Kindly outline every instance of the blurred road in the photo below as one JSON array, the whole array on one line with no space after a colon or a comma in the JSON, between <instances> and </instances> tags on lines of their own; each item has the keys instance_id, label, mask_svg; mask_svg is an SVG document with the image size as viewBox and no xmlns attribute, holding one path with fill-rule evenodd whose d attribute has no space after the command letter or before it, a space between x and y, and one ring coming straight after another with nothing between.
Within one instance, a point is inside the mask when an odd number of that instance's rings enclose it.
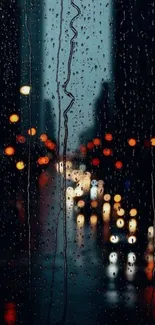
<instances>
[{"instance_id":1,"label":"blurred road","mask_svg":"<svg viewBox=\"0 0 155 325\"><path fill-rule=\"evenodd\" d=\"M40 182L40 193L38 201L32 205L30 234L31 240L31 249L28 253L28 240L27 233L25 242L26 244L25 249L14 253L6 254L1 258L0 276L1 280L1 290L0 294L1 304L1 324L55 324L78 325L87 324L92 325L101 324L105 325L116 324L153 324L155 321L155 298L153 302L154 310L149 314L152 292L152 283L147 275L145 271L146 265L140 262L139 256L140 252L133 252L130 248L130 255L128 250L122 250L116 245L104 245L102 240L103 234L103 227L92 226L87 222L83 225L77 224L73 207L73 202L67 202L67 213L66 224L64 223L63 202L61 192L57 192L58 184L59 181L56 175L51 175L46 172L46 182ZM8 302L14 303L16 314L6 317L4 323L4 310ZM148 267L148 272L151 280L151 275L152 269ZM66 256L65 253L65 240L67 239ZM61 179L59 185L63 184Z\"/></svg>"}]
</instances>

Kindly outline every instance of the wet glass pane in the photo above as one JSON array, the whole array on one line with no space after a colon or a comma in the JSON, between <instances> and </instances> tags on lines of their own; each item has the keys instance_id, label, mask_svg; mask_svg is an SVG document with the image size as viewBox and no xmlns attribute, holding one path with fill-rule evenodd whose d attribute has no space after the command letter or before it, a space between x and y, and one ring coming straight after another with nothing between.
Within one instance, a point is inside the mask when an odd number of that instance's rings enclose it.
<instances>
[{"instance_id":1,"label":"wet glass pane","mask_svg":"<svg viewBox=\"0 0 155 325\"><path fill-rule=\"evenodd\" d=\"M154 266L154 232L155 224L154 163L155 132L154 119L154 1L84 0L43 0L7 0L0 3L0 152L0 280L0 324L34 324L45 325L63 324L67 325L154 324L155 320Z\"/></svg>"}]
</instances>

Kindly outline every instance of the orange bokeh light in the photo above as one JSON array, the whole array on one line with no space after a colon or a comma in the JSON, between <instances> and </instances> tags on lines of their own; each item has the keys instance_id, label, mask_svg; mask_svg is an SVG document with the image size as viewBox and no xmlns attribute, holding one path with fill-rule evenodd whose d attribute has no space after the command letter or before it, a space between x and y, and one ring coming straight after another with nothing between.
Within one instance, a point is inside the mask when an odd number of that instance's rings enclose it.
<instances>
[{"instance_id":1,"label":"orange bokeh light","mask_svg":"<svg viewBox=\"0 0 155 325\"><path fill-rule=\"evenodd\" d=\"M10 122L13 123L17 123L19 120L19 116L16 114L12 114L9 118Z\"/></svg>"},{"instance_id":2,"label":"orange bokeh light","mask_svg":"<svg viewBox=\"0 0 155 325\"><path fill-rule=\"evenodd\" d=\"M28 130L28 134L32 136L34 136L36 133L36 129L35 128L31 128Z\"/></svg>"},{"instance_id":3,"label":"orange bokeh light","mask_svg":"<svg viewBox=\"0 0 155 325\"><path fill-rule=\"evenodd\" d=\"M9 146L10 147L6 147L4 150L5 154L9 156L10 156L14 155L15 151L15 149L13 147Z\"/></svg>"},{"instance_id":4,"label":"orange bokeh light","mask_svg":"<svg viewBox=\"0 0 155 325\"><path fill-rule=\"evenodd\" d=\"M44 165L49 163L49 158L45 156L46 157L39 157L38 161L37 161L39 165Z\"/></svg>"},{"instance_id":5,"label":"orange bokeh light","mask_svg":"<svg viewBox=\"0 0 155 325\"><path fill-rule=\"evenodd\" d=\"M94 143L92 142L88 142L87 147L87 148L91 150L92 149L94 148Z\"/></svg>"},{"instance_id":6,"label":"orange bokeh light","mask_svg":"<svg viewBox=\"0 0 155 325\"><path fill-rule=\"evenodd\" d=\"M101 142L99 138L95 138L93 141L94 145L96 146L100 145Z\"/></svg>"},{"instance_id":7,"label":"orange bokeh light","mask_svg":"<svg viewBox=\"0 0 155 325\"><path fill-rule=\"evenodd\" d=\"M40 136L40 140L43 142L47 141L48 138L46 134L41 134Z\"/></svg>"},{"instance_id":8,"label":"orange bokeh light","mask_svg":"<svg viewBox=\"0 0 155 325\"><path fill-rule=\"evenodd\" d=\"M151 145L154 146L155 146L155 138L153 138L149 141L151 141Z\"/></svg>"},{"instance_id":9,"label":"orange bokeh light","mask_svg":"<svg viewBox=\"0 0 155 325\"><path fill-rule=\"evenodd\" d=\"M116 161L115 165L116 169L121 169L123 167L123 163L120 161Z\"/></svg>"},{"instance_id":10,"label":"orange bokeh light","mask_svg":"<svg viewBox=\"0 0 155 325\"><path fill-rule=\"evenodd\" d=\"M92 202L91 200L91 206L92 208L96 208L98 205L98 201L97 200L93 200Z\"/></svg>"},{"instance_id":11,"label":"orange bokeh light","mask_svg":"<svg viewBox=\"0 0 155 325\"><path fill-rule=\"evenodd\" d=\"M112 154L112 150L107 148L106 147L103 151L103 154L106 156L110 156Z\"/></svg>"},{"instance_id":12,"label":"orange bokeh light","mask_svg":"<svg viewBox=\"0 0 155 325\"><path fill-rule=\"evenodd\" d=\"M133 147L134 146L135 146L137 142L136 141L134 138L130 138L129 140L128 138L128 142L129 146Z\"/></svg>"},{"instance_id":13,"label":"orange bokeh light","mask_svg":"<svg viewBox=\"0 0 155 325\"><path fill-rule=\"evenodd\" d=\"M46 140L45 143L45 145L48 149L53 150L56 148L56 144L50 140Z\"/></svg>"},{"instance_id":14,"label":"orange bokeh light","mask_svg":"<svg viewBox=\"0 0 155 325\"><path fill-rule=\"evenodd\" d=\"M113 137L111 133L107 133L105 136L105 140L110 141L112 141Z\"/></svg>"}]
</instances>

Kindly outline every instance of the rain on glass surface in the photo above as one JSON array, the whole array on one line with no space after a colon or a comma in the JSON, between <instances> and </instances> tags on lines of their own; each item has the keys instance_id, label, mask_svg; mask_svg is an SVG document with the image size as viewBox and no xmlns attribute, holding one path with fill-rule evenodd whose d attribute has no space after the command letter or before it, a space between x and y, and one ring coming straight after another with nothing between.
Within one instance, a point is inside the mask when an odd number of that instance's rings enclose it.
<instances>
[{"instance_id":1,"label":"rain on glass surface","mask_svg":"<svg viewBox=\"0 0 155 325\"><path fill-rule=\"evenodd\" d=\"M1 324L64 324L69 325L125 324L155 324L154 267L154 243L155 213L154 190L154 155L155 139L154 116L154 2L149 0L146 4L140 1L100 0L58 0L7 0L0 3L0 59L1 85L0 89L1 107L0 132L1 195L0 206L0 248L0 312Z\"/></svg>"}]
</instances>

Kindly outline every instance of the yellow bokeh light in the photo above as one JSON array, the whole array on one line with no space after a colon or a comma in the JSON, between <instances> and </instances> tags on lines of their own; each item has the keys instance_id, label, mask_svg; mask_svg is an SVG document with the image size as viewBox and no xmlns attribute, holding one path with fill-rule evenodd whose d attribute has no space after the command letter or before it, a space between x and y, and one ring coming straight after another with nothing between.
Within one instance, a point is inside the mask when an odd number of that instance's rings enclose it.
<instances>
[{"instance_id":1,"label":"yellow bokeh light","mask_svg":"<svg viewBox=\"0 0 155 325\"><path fill-rule=\"evenodd\" d=\"M135 217L137 214L137 210L134 208L130 210L129 214L131 217Z\"/></svg>"},{"instance_id":2,"label":"yellow bokeh light","mask_svg":"<svg viewBox=\"0 0 155 325\"><path fill-rule=\"evenodd\" d=\"M17 114L13 114L9 117L9 121L12 123L15 123L19 121L19 116Z\"/></svg>"},{"instance_id":3,"label":"yellow bokeh light","mask_svg":"<svg viewBox=\"0 0 155 325\"><path fill-rule=\"evenodd\" d=\"M80 214L77 216L77 223L79 226L83 226L85 221L85 219L84 215Z\"/></svg>"},{"instance_id":4,"label":"yellow bokeh light","mask_svg":"<svg viewBox=\"0 0 155 325\"><path fill-rule=\"evenodd\" d=\"M135 232L136 230L137 225L137 221L136 220L132 218L132 219L129 220L129 231L131 232Z\"/></svg>"},{"instance_id":5,"label":"yellow bokeh light","mask_svg":"<svg viewBox=\"0 0 155 325\"><path fill-rule=\"evenodd\" d=\"M107 222L110 220L111 209L111 205L107 202L103 204L102 213L103 211L103 219L106 223Z\"/></svg>"},{"instance_id":6,"label":"yellow bokeh light","mask_svg":"<svg viewBox=\"0 0 155 325\"><path fill-rule=\"evenodd\" d=\"M9 156L10 156L14 155L15 151L15 149L13 147L9 146L10 147L6 147L4 150L4 153Z\"/></svg>"},{"instance_id":7,"label":"yellow bokeh light","mask_svg":"<svg viewBox=\"0 0 155 325\"><path fill-rule=\"evenodd\" d=\"M20 161L16 163L16 168L19 170L23 170L25 166L25 165L23 161Z\"/></svg>"},{"instance_id":8,"label":"yellow bokeh light","mask_svg":"<svg viewBox=\"0 0 155 325\"><path fill-rule=\"evenodd\" d=\"M118 218L120 219L117 219L116 224L118 228L123 228L125 223L123 219L122 218Z\"/></svg>"},{"instance_id":9,"label":"yellow bokeh light","mask_svg":"<svg viewBox=\"0 0 155 325\"><path fill-rule=\"evenodd\" d=\"M66 192L68 197L69 197L73 198L74 196L74 191L73 187L69 186L71 187L67 187Z\"/></svg>"},{"instance_id":10,"label":"yellow bokeh light","mask_svg":"<svg viewBox=\"0 0 155 325\"><path fill-rule=\"evenodd\" d=\"M117 211L117 215L120 216L124 216L125 212L126 211L122 208L119 208Z\"/></svg>"},{"instance_id":11,"label":"yellow bokeh light","mask_svg":"<svg viewBox=\"0 0 155 325\"><path fill-rule=\"evenodd\" d=\"M27 85L23 86L20 88L20 93L23 95L29 95L30 93L31 87Z\"/></svg>"},{"instance_id":12,"label":"yellow bokeh light","mask_svg":"<svg viewBox=\"0 0 155 325\"><path fill-rule=\"evenodd\" d=\"M28 130L28 134L32 136L34 136L36 133L36 129L35 128L31 128Z\"/></svg>"},{"instance_id":13,"label":"yellow bokeh light","mask_svg":"<svg viewBox=\"0 0 155 325\"><path fill-rule=\"evenodd\" d=\"M96 215L92 215L90 218L90 222L92 226L95 226L97 223L98 219Z\"/></svg>"},{"instance_id":14,"label":"yellow bokeh light","mask_svg":"<svg viewBox=\"0 0 155 325\"><path fill-rule=\"evenodd\" d=\"M117 204L118 203L121 201L121 195L117 194L114 196L114 200Z\"/></svg>"}]
</instances>

